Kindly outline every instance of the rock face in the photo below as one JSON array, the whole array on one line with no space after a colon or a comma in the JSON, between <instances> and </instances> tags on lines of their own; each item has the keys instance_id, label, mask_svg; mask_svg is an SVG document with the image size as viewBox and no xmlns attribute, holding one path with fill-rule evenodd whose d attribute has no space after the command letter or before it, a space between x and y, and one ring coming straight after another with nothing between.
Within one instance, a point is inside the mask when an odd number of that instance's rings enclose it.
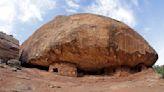
<instances>
[{"instance_id":1,"label":"rock face","mask_svg":"<svg viewBox=\"0 0 164 92\"><path fill-rule=\"evenodd\" d=\"M8 35L4 33L0 32L0 59L1 59L6 62L8 61L6 60L13 59L17 59L18 61L19 57L19 41L14 38L10 35Z\"/></svg>"},{"instance_id":2,"label":"rock face","mask_svg":"<svg viewBox=\"0 0 164 92\"><path fill-rule=\"evenodd\" d=\"M149 67L153 65L157 61L158 56L155 50L135 31L125 24L119 21L103 16L91 14L75 14L77 15L63 16L59 16L55 18L55 19L44 25L40 28L28 39L21 45L21 52L20 61L35 65L47 66L54 65L57 63L61 63L65 64L63 68L65 68L67 63L71 64L78 69L85 71L96 71L100 69L103 69L111 71L111 69L115 69L123 66L132 68L138 65L143 65Z\"/></svg>"}]
</instances>

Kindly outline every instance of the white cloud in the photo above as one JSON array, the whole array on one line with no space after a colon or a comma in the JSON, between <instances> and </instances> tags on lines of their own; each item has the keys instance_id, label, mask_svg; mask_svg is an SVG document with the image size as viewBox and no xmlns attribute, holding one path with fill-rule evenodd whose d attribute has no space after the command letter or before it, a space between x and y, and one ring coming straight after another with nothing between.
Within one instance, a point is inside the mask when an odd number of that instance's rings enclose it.
<instances>
[{"instance_id":1,"label":"white cloud","mask_svg":"<svg viewBox=\"0 0 164 92\"><path fill-rule=\"evenodd\" d=\"M7 2L7 0L1 0L0 3L0 13L1 11L0 18L0 31L7 32L5 33L10 33L12 29L13 25L12 23L13 23L15 15L16 14L14 10L14 6L12 2Z\"/></svg>"},{"instance_id":2,"label":"white cloud","mask_svg":"<svg viewBox=\"0 0 164 92\"><path fill-rule=\"evenodd\" d=\"M0 31L6 32L6 33L10 34L14 31L13 26L14 28L14 25L17 21L25 23L26 22L41 21L43 20L43 16L46 11L55 7L55 1L51 0L41 0L43 1L37 0L0 0L0 13L1 11L0 18Z\"/></svg>"},{"instance_id":3,"label":"white cloud","mask_svg":"<svg viewBox=\"0 0 164 92\"><path fill-rule=\"evenodd\" d=\"M124 22L129 25L133 27L134 25L135 27L136 22L134 14L132 9L131 9L125 6L128 6L128 3L127 5L123 5L121 1L122 0L96 0L96 3L94 3L90 6L88 7L87 11L90 12L102 15L108 16L113 18ZM138 5L138 1L136 0L136 1L132 3L135 3L137 5Z\"/></svg>"},{"instance_id":4,"label":"white cloud","mask_svg":"<svg viewBox=\"0 0 164 92\"><path fill-rule=\"evenodd\" d=\"M41 0L25 0L22 2L20 1L22 0L18 0L22 3L18 3L20 4L18 5L20 10L19 20L20 18L23 22L27 22L33 20L37 20L41 21L43 20L42 16L47 9L50 9L54 8L55 4L55 2L51 0L45 0L39 1Z\"/></svg>"},{"instance_id":5,"label":"white cloud","mask_svg":"<svg viewBox=\"0 0 164 92\"><path fill-rule=\"evenodd\" d=\"M75 0L68 0L66 1L68 6L75 9L78 9L80 5L76 3L78 2Z\"/></svg>"},{"instance_id":6,"label":"white cloud","mask_svg":"<svg viewBox=\"0 0 164 92\"><path fill-rule=\"evenodd\" d=\"M65 0L65 1L67 5L67 7L65 9L66 12L71 13L77 13L79 8L80 8L80 4L76 3L80 1L74 0Z\"/></svg>"},{"instance_id":7,"label":"white cloud","mask_svg":"<svg viewBox=\"0 0 164 92\"><path fill-rule=\"evenodd\" d=\"M0 24L0 33L1 31L6 33L8 34L11 34L13 29L13 27L12 23L8 23L10 24Z\"/></svg>"}]
</instances>

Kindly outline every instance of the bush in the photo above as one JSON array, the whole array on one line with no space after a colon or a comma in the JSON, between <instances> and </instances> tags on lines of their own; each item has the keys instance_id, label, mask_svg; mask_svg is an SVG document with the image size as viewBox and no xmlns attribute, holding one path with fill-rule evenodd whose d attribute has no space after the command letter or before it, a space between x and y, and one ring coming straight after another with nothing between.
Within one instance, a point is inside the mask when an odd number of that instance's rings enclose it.
<instances>
[{"instance_id":1,"label":"bush","mask_svg":"<svg viewBox=\"0 0 164 92\"><path fill-rule=\"evenodd\" d=\"M164 77L164 66L157 66L159 65L152 67L154 68L156 72L160 74L163 79Z\"/></svg>"}]
</instances>

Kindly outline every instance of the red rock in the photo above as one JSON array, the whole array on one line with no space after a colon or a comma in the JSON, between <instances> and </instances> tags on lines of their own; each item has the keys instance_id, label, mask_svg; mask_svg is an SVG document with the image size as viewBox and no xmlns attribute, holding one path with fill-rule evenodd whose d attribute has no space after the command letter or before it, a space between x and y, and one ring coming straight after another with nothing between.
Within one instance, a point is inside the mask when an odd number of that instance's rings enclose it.
<instances>
[{"instance_id":1,"label":"red rock","mask_svg":"<svg viewBox=\"0 0 164 92\"><path fill-rule=\"evenodd\" d=\"M59 62L69 63L75 65L78 69L86 71L92 71L101 69L105 68L109 69L112 68L116 68L122 66L134 67L140 64L142 64L148 67L152 66L157 60L158 56L156 52L148 43L144 38L131 28L125 24L119 21L112 19L108 17L91 14L75 14L77 15L63 16L59 16L55 18L55 19L44 25L40 28L29 38L22 44L21 49L21 54L20 61L35 65L48 66L52 65Z\"/></svg>"},{"instance_id":2,"label":"red rock","mask_svg":"<svg viewBox=\"0 0 164 92\"><path fill-rule=\"evenodd\" d=\"M10 59L19 59L19 41L14 38L10 35L8 35L4 33L0 32L0 58L6 61Z\"/></svg>"}]
</instances>

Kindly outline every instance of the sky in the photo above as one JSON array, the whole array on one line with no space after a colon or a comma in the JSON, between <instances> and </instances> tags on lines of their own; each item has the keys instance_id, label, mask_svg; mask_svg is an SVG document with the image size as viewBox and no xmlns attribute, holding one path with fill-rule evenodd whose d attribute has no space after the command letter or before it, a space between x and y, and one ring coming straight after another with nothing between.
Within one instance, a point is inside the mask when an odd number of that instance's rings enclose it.
<instances>
[{"instance_id":1,"label":"sky","mask_svg":"<svg viewBox=\"0 0 164 92\"><path fill-rule=\"evenodd\" d=\"M164 1L162 0L0 0L0 31L2 31L8 34L12 35L20 41L20 44L26 40L30 35L40 27L49 21L55 18L55 16L60 15L67 15L79 13L92 13L107 16L116 19L125 23L135 30L136 31L145 38L148 42L157 52L159 56L159 58L157 62L156 61L156 65L164 65L164 30L163 32L164 26Z\"/></svg>"}]
</instances>

